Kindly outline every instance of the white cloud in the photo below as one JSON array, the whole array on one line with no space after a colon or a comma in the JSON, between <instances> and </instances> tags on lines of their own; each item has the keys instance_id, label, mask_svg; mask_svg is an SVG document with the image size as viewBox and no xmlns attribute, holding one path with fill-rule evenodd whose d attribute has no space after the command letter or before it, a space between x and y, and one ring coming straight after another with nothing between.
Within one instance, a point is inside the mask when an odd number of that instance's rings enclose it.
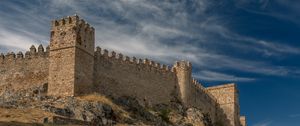
<instances>
[{"instance_id":1,"label":"white cloud","mask_svg":"<svg viewBox=\"0 0 300 126\"><path fill-rule=\"evenodd\" d=\"M288 116L291 118L296 118L300 117L300 114L292 114Z\"/></svg>"},{"instance_id":2,"label":"white cloud","mask_svg":"<svg viewBox=\"0 0 300 126\"><path fill-rule=\"evenodd\" d=\"M22 3L30 9L24 11L22 6L7 3L7 7L15 11L16 15L11 15L5 12L0 12L0 16L6 20L0 20L0 31L1 41L0 46L10 47L14 50L24 50L30 47L31 44L47 43L49 34L50 21L54 17L58 18L76 13L88 21L96 30L96 45L123 53L124 55L137 56L143 58L149 57L152 59L168 64L172 64L176 60L190 60L195 68L203 70L201 79L212 80L250 81L256 78L240 77L223 73L211 72L220 69L235 70L266 75L284 76L293 74L297 71L281 66L275 66L263 61L252 61L245 58L238 58L221 53L223 50L219 49L223 43L219 41L230 40L225 42L230 47L239 50L253 52L258 52L270 56L281 54L300 54L299 48L293 47L288 45L265 41L237 34L227 29L222 22L217 16L208 15L204 12L211 7L210 2L206 0L195 0L190 9L194 9L194 17L202 18L199 21L191 20L191 14L184 5L183 3L154 1L130 0L113 1L107 0L100 1L94 0L87 2L83 1L61 0L53 0L49 3L45 3L41 0L39 5L33 5L28 2ZM7 27L8 24L14 27ZM218 37L224 38L219 40Z\"/></svg>"},{"instance_id":3,"label":"white cloud","mask_svg":"<svg viewBox=\"0 0 300 126\"><path fill-rule=\"evenodd\" d=\"M299 26L300 25L299 20L298 14L300 9L300 5L298 1L282 0L272 0L274 1L266 0L253 1L245 0L235 0L236 6L237 8L242 9L247 12L265 16L272 17L278 19L287 21L298 25ZM250 5L254 3L258 5L254 7ZM273 6L274 7L267 5L271 2ZM277 9L280 8L282 9ZM284 10L286 11L281 11ZM258 8L259 6L259 10Z\"/></svg>"},{"instance_id":4,"label":"white cloud","mask_svg":"<svg viewBox=\"0 0 300 126\"><path fill-rule=\"evenodd\" d=\"M36 45L40 43L33 43L34 41L34 39L30 39L29 36L22 36L18 34L12 33L10 32L0 31L0 35L1 39L0 47L9 47L11 48L7 50L10 51L23 51L28 50L31 45L34 44Z\"/></svg>"},{"instance_id":5,"label":"white cloud","mask_svg":"<svg viewBox=\"0 0 300 126\"><path fill-rule=\"evenodd\" d=\"M201 24L201 28L205 29L205 30L216 34L219 35L224 38L230 40L227 43L234 47L243 51L247 50L252 52L254 51L259 52L263 54L267 54L269 56L278 56L278 54L293 54L300 55L300 48L284 44L281 44L277 42L272 42L258 39L250 37L240 35L231 31L225 27L214 21L220 19L210 18L209 19Z\"/></svg>"},{"instance_id":6,"label":"white cloud","mask_svg":"<svg viewBox=\"0 0 300 126\"><path fill-rule=\"evenodd\" d=\"M236 81L234 82L241 81L253 81L257 79L244 77L239 77L232 75L221 73L210 71L201 71L197 73L192 76L194 77L201 80L212 81Z\"/></svg>"},{"instance_id":7,"label":"white cloud","mask_svg":"<svg viewBox=\"0 0 300 126\"><path fill-rule=\"evenodd\" d=\"M272 121L263 121L258 123L257 123L252 126L270 126L272 123Z\"/></svg>"}]
</instances>

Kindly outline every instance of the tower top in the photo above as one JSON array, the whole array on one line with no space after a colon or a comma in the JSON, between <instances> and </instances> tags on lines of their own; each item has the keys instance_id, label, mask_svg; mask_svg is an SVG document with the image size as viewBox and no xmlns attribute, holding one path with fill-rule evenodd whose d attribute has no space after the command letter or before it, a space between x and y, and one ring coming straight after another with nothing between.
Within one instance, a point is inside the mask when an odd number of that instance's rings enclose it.
<instances>
[{"instance_id":1,"label":"tower top","mask_svg":"<svg viewBox=\"0 0 300 126\"><path fill-rule=\"evenodd\" d=\"M90 31L94 31L94 28L90 26L87 22L82 19L80 19L80 17L76 14L73 16L68 16L60 19L54 20L50 23L52 23L52 29L54 29L58 27L64 26L68 26L72 25L76 26L78 25L83 26L87 29L92 30Z\"/></svg>"},{"instance_id":2,"label":"tower top","mask_svg":"<svg viewBox=\"0 0 300 126\"><path fill-rule=\"evenodd\" d=\"M183 60L181 61L176 61L174 65L175 69L176 68L186 69L187 70L192 68L192 64L188 61Z\"/></svg>"},{"instance_id":3,"label":"tower top","mask_svg":"<svg viewBox=\"0 0 300 126\"><path fill-rule=\"evenodd\" d=\"M91 55L94 55L94 47L95 41L94 39L95 29L88 24L87 22L82 19L78 18L80 17L76 15L72 16L68 16L60 19L54 20L50 23L52 23L50 39L50 50L54 50L71 47L76 46L76 47L84 50Z\"/></svg>"}]
</instances>

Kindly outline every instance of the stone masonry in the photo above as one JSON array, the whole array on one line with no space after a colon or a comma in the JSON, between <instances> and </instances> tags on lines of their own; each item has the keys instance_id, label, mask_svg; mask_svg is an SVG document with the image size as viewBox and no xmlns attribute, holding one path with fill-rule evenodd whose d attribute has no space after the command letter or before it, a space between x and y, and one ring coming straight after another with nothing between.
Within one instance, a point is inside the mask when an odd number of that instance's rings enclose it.
<instances>
[{"instance_id":1,"label":"stone masonry","mask_svg":"<svg viewBox=\"0 0 300 126\"><path fill-rule=\"evenodd\" d=\"M239 106L238 97L238 93L237 88L235 84L225 84L227 85L223 85L212 87L208 87L206 90L214 96L217 100L217 101L222 109L227 113L227 117L231 119L232 119L231 122L232 125L239 125L240 123Z\"/></svg>"},{"instance_id":2,"label":"stone masonry","mask_svg":"<svg viewBox=\"0 0 300 126\"><path fill-rule=\"evenodd\" d=\"M78 16L73 16L57 21L53 21L52 24L50 39L49 72L49 95L74 96L85 93L90 92L91 85L93 84L93 78L94 56L94 42L95 44L94 35L94 28L90 27L84 20L80 20Z\"/></svg>"},{"instance_id":3,"label":"stone masonry","mask_svg":"<svg viewBox=\"0 0 300 126\"><path fill-rule=\"evenodd\" d=\"M130 96L147 103L151 105L162 104L167 104L173 101L178 101L187 107L195 107L200 109L211 117L212 121L215 125L221 124L225 126L246 126L246 118L240 115L240 109L236 84L229 84L205 88L198 81L192 77L192 64L187 61L180 61L175 63L172 67L152 61L148 59L138 59L134 57L128 57L114 51L108 52L108 50L95 47L95 29L76 15L53 21L50 33L50 45L46 49L41 45L37 49L33 46L24 54L20 52L16 54L11 52L5 55L0 54L0 94L16 91L32 87L32 86L48 84L48 89L47 94L53 96L79 96L95 92L112 97Z\"/></svg>"}]
</instances>

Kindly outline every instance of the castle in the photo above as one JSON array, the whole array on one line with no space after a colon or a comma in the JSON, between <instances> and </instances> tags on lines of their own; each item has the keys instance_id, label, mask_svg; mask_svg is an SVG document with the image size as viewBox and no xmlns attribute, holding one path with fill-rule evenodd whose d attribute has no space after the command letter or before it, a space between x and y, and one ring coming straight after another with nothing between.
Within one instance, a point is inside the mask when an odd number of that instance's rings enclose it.
<instances>
[{"instance_id":1,"label":"castle","mask_svg":"<svg viewBox=\"0 0 300 126\"><path fill-rule=\"evenodd\" d=\"M166 65L162 65L148 59L139 59L132 57L124 56L113 51L109 53L107 49L102 50L99 46L95 48L95 29L76 15L58 20L53 20L50 35L50 45L45 49L41 44L37 49L33 46L25 53L25 57L22 52L16 53L0 54L0 94L10 89L16 91L38 85L48 84L48 89L47 94L53 96L78 96L95 92L108 96L118 97L121 96L132 96L142 101L152 104L168 103L176 99L183 103L186 107L196 107L209 114L214 124L221 124L225 126L246 126L246 120L244 116L240 116L240 108L238 98L238 91L235 84L228 84L205 88L196 80L192 78L192 63L185 61L180 61L175 63L171 68Z\"/></svg>"}]
</instances>

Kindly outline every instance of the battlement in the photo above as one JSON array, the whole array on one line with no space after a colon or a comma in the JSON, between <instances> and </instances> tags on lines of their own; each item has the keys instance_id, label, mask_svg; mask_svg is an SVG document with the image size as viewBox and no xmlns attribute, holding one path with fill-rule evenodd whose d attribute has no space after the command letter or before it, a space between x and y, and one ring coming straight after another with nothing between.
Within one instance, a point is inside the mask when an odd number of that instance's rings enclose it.
<instances>
[{"instance_id":1,"label":"battlement","mask_svg":"<svg viewBox=\"0 0 300 126\"><path fill-rule=\"evenodd\" d=\"M115 51L109 51L95 46L95 33L94 28L76 15L52 21L52 25L50 39L50 45L45 48L41 45L37 47L33 46L25 53L21 52L16 53L12 52L5 54L0 53L0 84L7 85L6 87L17 89L27 88L33 85L38 85L48 83L48 90L47 95L54 96L76 96L96 92L107 96L116 98L122 96L127 96L134 97L138 100L146 103L150 105L167 104L173 101L179 101L186 107L195 107L201 109L203 113L208 113L214 123L220 122L227 126L235 126L246 125L245 118L239 116L238 90L235 84L228 84L205 88L199 81L192 77L192 64L188 61L177 61L171 66L157 62L147 58L143 59L124 55ZM23 86L18 86L21 82Z\"/></svg>"},{"instance_id":2,"label":"battlement","mask_svg":"<svg viewBox=\"0 0 300 126\"><path fill-rule=\"evenodd\" d=\"M29 51L26 51L25 56L21 51L17 53L13 52L8 52L8 53L4 55L2 52L0 55L0 63L3 62L7 62L12 61L21 60L25 59L23 60L29 59L43 57L48 57L49 53L49 46L46 47L46 51L44 51L44 47L41 45L40 44L37 51L36 48L33 44L32 46L31 46Z\"/></svg>"},{"instance_id":3,"label":"battlement","mask_svg":"<svg viewBox=\"0 0 300 126\"><path fill-rule=\"evenodd\" d=\"M198 89L204 90L205 92L205 88L201 83L197 82L199 81L194 78L192 78L192 84L196 85Z\"/></svg>"},{"instance_id":4,"label":"battlement","mask_svg":"<svg viewBox=\"0 0 300 126\"><path fill-rule=\"evenodd\" d=\"M191 70L192 69L192 65L189 61L185 61L183 60L181 61L176 61L174 65L174 67L179 68L185 70Z\"/></svg>"},{"instance_id":5,"label":"battlement","mask_svg":"<svg viewBox=\"0 0 300 126\"><path fill-rule=\"evenodd\" d=\"M215 102L217 102L217 98L216 100L215 96L212 95L207 89L208 88L206 88L200 83L195 79L193 77L192 82L192 84L196 85L196 89L198 89L204 92L206 94L204 95L208 95L206 96L210 98Z\"/></svg>"},{"instance_id":6,"label":"battlement","mask_svg":"<svg viewBox=\"0 0 300 126\"><path fill-rule=\"evenodd\" d=\"M122 64L132 64L140 66L141 69L146 70L154 71L164 73L173 73L175 72L175 68L164 64L161 64L157 62L150 60L146 58L147 59L137 59L136 57L132 57L126 56L121 53L117 53L114 51L109 52L107 49L103 49L103 51L100 47L96 47L95 56L96 59L106 58L104 59L108 60L121 63Z\"/></svg>"},{"instance_id":7,"label":"battlement","mask_svg":"<svg viewBox=\"0 0 300 126\"><path fill-rule=\"evenodd\" d=\"M58 50L70 48L75 47L87 53L92 56L94 55L93 49L94 51L95 32L94 28L90 26L87 22L82 19L81 19L76 15L72 16L69 16L58 20L54 20L52 21L52 25L50 37L50 50Z\"/></svg>"},{"instance_id":8,"label":"battlement","mask_svg":"<svg viewBox=\"0 0 300 126\"><path fill-rule=\"evenodd\" d=\"M202 92L206 100L206 101L210 102L217 103L217 99L205 89L206 88L195 79L193 77L192 81L193 89L194 87L196 91L199 92L199 91Z\"/></svg>"},{"instance_id":9,"label":"battlement","mask_svg":"<svg viewBox=\"0 0 300 126\"><path fill-rule=\"evenodd\" d=\"M88 23L82 19L81 19L76 15L72 16L69 16L61 19L55 20L52 21L51 26L52 26L51 31L51 37L53 37L55 33L55 31L58 31L67 29L67 30L71 29L73 31L77 32L81 31L87 33L92 33L92 35L95 31L95 29ZM62 35L66 34L64 32L60 34Z\"/></svg>"},{"instance_id":10,"label":"battlement","mask_svg":"<svg viewBox=\"0 0 300 126\"><path fill-rule=\"evenodd\" d=\"M87 22L82 19L78 18L80 17L76 15L72 16L69 16L61 19L55 20L52 21L52 29L57 29L63 27L75 26L79 26L83 29L84 29L85 32L94 32L94 28L90 26Z\"/></svg>"},{"instance_id":11,"label":"battlement","mask_svg":"<svg viewBox=\"0 0 300 126\"><path fill-rule=\"evenodd\" d=\"M237 84L231 83L227 83L229 84L224 84L210 87L207 87L206 90L214 90L224 88L233 88L231 87L236 88L237 88L236 85Z\"/></svg>"}]
</instances>

